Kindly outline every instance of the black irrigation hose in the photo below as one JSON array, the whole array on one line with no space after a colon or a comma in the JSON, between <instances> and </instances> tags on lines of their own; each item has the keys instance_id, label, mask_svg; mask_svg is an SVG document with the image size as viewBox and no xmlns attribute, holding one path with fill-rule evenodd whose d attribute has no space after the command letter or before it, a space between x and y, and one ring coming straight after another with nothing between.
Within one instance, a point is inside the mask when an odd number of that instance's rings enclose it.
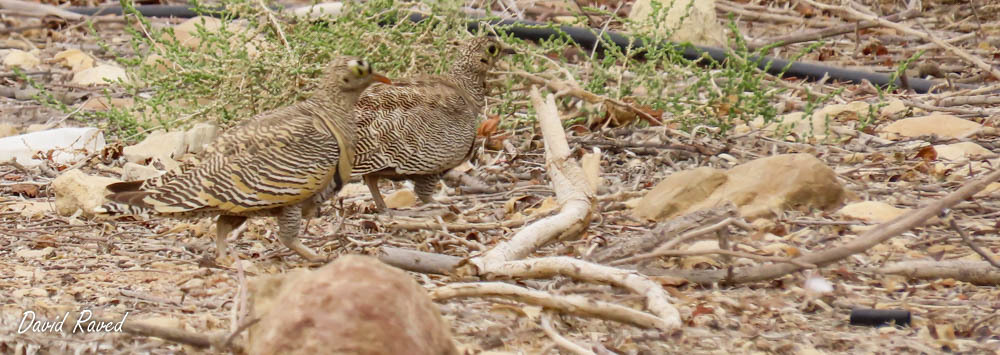
<instances>
[{"instance_id":1,"label":"black irrigation hose","mask_svg":"<svg viewBox=\"0 0 1000 355\"><path fill-rule=\"evenodd\" d=\"M800 77L815 81L824 78L855 83L860 83L865 80L880 87L886 87L890 82L890 75L886 74L840 68L802 62L796 62L768 56L752 56L748 59L756 62L758 67L774 75L782 75L786 77ZM604 47L598 39L598 32L589 28L566 26L554 26L550 24L531 21L506 19L485 21L473 20L468 22L469 31L475 31L487 23L508 32L521 39L536 40L560 37L563 32L584 48L593 49L596 44L599 50ZM134 7L138 12L147 17L167 17L190 18L200 15L188 6L156 5L143 5ZM706 55L719 62L726 60L730 56L726 50L712 47L685 45L683 56L690 60L698 60ZM632 39L622 34L612 31L608 31L603 34L604 38L620 48L626 48L631 44L633 50L644 48L645 44L639 39ZM104 7L69 7L69 11L85 15L104 14L122 15L121 6L106 6ZM905 81L908 87L919 93L926 93L936 86L944 86L942 82L909 77ZM416 22L422 21L425 17L418 14L410 14L410 20ZM897 79L895 83L896 87L903 87L903 80ZM679 47L679 45L667 42L659 45ZM209 16L214 13L204 13Z\"/></svg>"}]
</instances>

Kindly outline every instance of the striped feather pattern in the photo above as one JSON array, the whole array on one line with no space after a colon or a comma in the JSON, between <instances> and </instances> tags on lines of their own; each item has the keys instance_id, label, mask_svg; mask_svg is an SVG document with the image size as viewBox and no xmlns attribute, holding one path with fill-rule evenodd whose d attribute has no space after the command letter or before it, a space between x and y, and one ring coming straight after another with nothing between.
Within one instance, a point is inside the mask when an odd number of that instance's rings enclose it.
<instances>
[{"instance_id":1,"label":"striped feather pattern","mask_svg":"<svg viewBox=\"0 0 1000 355\"><path fill-rule=\"evenodd\" d=\"M448 75L436 76L421 76L401 81L397 79L392 86L376 84L367 89L357 103L358 129L354 174L398 179L409 179L432 185L419 187L421 200L428 201L438 175L460 164L470 156L475 140L479 114L485 106L486 76L499 57L501 45L494 38L484 37L470 40L460 46L459 55ZM381 196L376 196L376 204L382 209ZM370 185L374 196L378 191ZM433 179L421 179L420 176L429 176Z\"/></svg>"},{"instance_id":2,"label":"striped feather pattern","mask_svg":"<svg viewBox=\"0 0 1000 355\"><path fill-rule=\"evenodd\" d=\"M279 216L279 236L282 242L304 257L314 261L319 257L297 240L299 221L303 212L314 215L318 205L338 192L350 177L353 168L355 133L354 107L360 94L374 79L367 62L343 58L331 65L318 92L308 100L259 115L228 131L215 140L202 163L155 186L148 182L126 182L110 185L108 199L115 201L102 207L110 213L142 214L149 212L173 217L193 218L217 215L230 217L224 227L220 216L220 234L235 228L245 220L236 217ZM217 234L217 242L223 247L225 236Z\"/></svg>"}]
</instances>

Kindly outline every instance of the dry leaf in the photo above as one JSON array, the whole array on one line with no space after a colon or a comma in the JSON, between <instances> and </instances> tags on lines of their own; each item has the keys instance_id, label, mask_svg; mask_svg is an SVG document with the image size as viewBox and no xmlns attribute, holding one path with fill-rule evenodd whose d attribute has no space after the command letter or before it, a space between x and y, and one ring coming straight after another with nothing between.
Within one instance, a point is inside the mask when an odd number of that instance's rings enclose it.
<instances>
[{"instance_id":1,"label":"dry leaf","mask_svg":"<svg viewBox=\"0 0 1000 355\"><path fill-rule=\"evenodd\" d=\"M920 149L917 154L916 157L924 160L929 162L937 159L938 155L934 147L932 146L927 146Z\"/></svg>"},{"instance_id":2,"label":"dry leaf","mask_svg":"<svg viewBox=\"0 0 1000 355\"><path fill-rule=\"evenodd\" d=\"M38 196L39 192L39 186L34 184L15 184L11 186L11 192L17 194L21 194L33 198Z\"/></svg>"},{"instance_id":3,"label":"dry leaf","mask_svg":"<svg viewBox=\"0 0 1000 355\"><path fill-rule=\"evenodd\" d=\"M497 131L500 120L500 115L489 115L487 119L481 122L477 130L477 136L482 137L489 137L493 135Z\"/></svg>"}]
</instances>

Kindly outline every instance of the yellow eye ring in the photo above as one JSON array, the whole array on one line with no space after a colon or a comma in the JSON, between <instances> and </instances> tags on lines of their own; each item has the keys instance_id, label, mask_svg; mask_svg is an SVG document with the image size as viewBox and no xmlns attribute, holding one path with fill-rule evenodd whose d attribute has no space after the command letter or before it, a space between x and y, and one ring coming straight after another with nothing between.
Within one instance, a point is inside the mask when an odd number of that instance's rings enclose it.
<instances>
[{"instance_id":1,"label":"yellow eye ring","mask_svg":"<svg viewBox=\"0 0 1000 355\"><path fill-rule=\"evenodd\" d=\"M499 53L499 49L496 45L492 44L486 48L487 55L488 54L492 56L497 56Z\"/></svg>"}]
</instances>

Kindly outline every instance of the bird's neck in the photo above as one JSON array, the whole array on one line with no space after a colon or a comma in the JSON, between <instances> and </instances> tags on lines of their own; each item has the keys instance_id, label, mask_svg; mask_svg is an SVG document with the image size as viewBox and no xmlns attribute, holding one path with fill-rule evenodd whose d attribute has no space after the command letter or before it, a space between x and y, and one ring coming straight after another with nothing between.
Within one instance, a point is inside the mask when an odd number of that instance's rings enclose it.
<instances>
[{"instance_id":1,"label":"bird's neck","mask_svg":"<svg viewBox=\"0 0 1000 355\"><path fill-rule=\"evenodd\" d=\"M309 109L317 113L329 124L336 127L347 135L352 138L355 134L356 118L354 112L354 106L359 96L359 92L353 91L344 91L334 88L321 87L308 101L308 105Z\"/></svg>"},{"instance_id":2,"label":"bird's neck","mask_svg":"<svg viewBox=\"0 0 1000 355\"><path fill-rule=\"evenodd\" d=\"M482 106L484 103L486 92L486 81L487 73L481 70L477 70L472 63L464 63L460 62L455 64L450 73L456 84L465 89L471 94L477 105Z\"/></svg>"}]
</instances>

